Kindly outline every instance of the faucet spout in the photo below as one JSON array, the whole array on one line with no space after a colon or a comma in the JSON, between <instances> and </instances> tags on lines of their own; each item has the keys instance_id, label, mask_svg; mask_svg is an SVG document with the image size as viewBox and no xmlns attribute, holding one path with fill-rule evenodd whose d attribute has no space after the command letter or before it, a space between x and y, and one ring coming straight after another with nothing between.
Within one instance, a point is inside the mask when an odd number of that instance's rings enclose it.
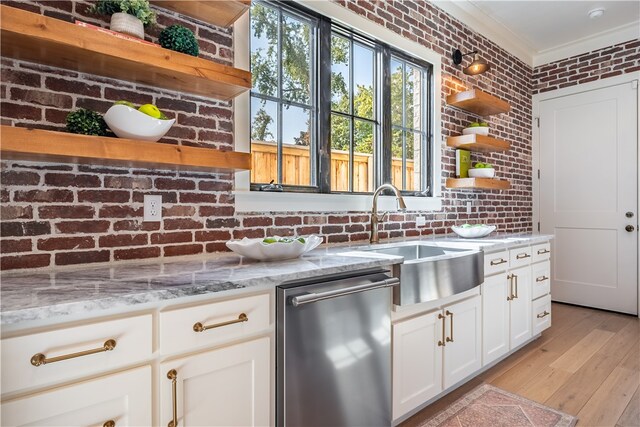
<instances>
[{"instance_id":1,"label":"faucet spout","mask_svg":"<svg viewBox=\"0 0 640 427\"><path fill-rule=\"evenodd\" d=\"M384 219L384 215L380 216L378 214L377 201L380 194L386 189L391 190L394 194L397 200L399 210L404 212L407 208L405 202L399 190L391 184L387 183L378 187L373 194L371 218L370 243L379 243L378 230L378 224Z\"/></svg>"}]
</instances>

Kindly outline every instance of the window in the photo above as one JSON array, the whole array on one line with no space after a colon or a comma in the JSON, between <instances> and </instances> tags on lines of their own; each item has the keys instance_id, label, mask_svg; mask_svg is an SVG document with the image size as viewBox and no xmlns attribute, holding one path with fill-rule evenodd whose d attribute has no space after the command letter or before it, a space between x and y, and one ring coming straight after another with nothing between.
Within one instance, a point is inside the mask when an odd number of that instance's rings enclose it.
<instances>
[{"instance_id":1,"label":"window","mask_svg":"<svg viewBox=\"0 0 640 427\"><path fill-rule=\"evenodd\" d=\"M431 66L377 41L361 35L332 22L327 18L287 4L254 0L250 13L251 48L250 61L253 83L250 99L251 150L252 154L251 187L255 189L272 182L282 185L285 191L332 193L370 193L383 182L391 182L406 193L430 196L430 148L432 141L430 110Z\"/></svg>"}]
</instances>

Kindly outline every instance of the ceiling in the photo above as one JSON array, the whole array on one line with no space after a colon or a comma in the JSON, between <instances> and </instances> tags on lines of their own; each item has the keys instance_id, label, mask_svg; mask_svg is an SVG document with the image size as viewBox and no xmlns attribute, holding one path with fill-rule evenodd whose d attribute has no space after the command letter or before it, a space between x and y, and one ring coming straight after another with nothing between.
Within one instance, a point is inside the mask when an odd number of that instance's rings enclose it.
<instances>
[{"instance_id":1,"label":"ceiling","mask_svg":"<svg viewBox=\"0 0 640 427\"><path fill-rule=\"evenodd\" d=\"M436 5L531 65L536 66L621 42L640 37L640 2L636 0L622 1L526 1L459 0L461 1L435 1ZM588 12L597 8L605 8L604 15L596 19L589 18Z\"/></svg>"}]
</instances>

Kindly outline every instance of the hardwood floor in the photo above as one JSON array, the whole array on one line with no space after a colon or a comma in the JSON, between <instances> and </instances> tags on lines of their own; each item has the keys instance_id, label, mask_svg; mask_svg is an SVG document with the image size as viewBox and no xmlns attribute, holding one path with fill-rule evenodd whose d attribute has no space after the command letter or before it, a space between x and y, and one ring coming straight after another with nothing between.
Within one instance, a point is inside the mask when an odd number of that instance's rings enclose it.
<instances>
[{"instance_id":1,"label":"hardwood floor","mask_svg":"<svg viewBox=\"0 0 640 427\"><path fill-rule=\"evenodd\" d=\"M478 385L487 383L578 417L578 426L597 426L640 427L640 322L637 317L554 303L552 325L541 337L482 374L421 411L403 423L400 427L412 427L417 426Z\"/></svg>"}]
</instances>

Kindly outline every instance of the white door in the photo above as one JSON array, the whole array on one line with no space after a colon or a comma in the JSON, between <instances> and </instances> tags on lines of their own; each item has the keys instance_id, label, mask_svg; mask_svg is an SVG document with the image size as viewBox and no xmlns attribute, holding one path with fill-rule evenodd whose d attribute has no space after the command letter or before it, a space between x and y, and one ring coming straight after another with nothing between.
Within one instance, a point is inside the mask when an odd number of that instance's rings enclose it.
<instances>
[{"instance_id":1,"label":"white door","mask_svg":"<svg viewBox=\"0 0 640 427\"><path fill-rule=\"evenodd\" d=\"M554 234L551 291L553 300L633 314L637 314L638 214L637 81L542 101L540 105L540 232Z\"/></svg>"},{"instance_id":2,"label":"white door","mask_svg":"<svg viewBox=\"0 0 640 427\"><path fill-rule=\"evenodd\" d=\"M513 297L510 301L510 349L514 349L531 338L532 334L532 321L531 317L532 309L531 293L532 271L531 266L528 265L517 269L510 270L509 273L512 277L512 293Z\"/></svg>"},{"instance_id":3,"label":"white door","mask_svg":"<svg viewBox=\"0 0 640 427\"><path fill-rule=\"evenodd\" d=\"M442 391L442 346L437 345L445 339L443 332L444 319L437 317L442 311L437 311L392 325L393 341L393 383L392 387L393 419L396 419L435 396Z\"/></svg>"},{"instance_id":4,"label":"white door","mask_svg":"<svg viewBox=\"0 0 640 427\"><path fill-rule=\"evenodd\" d=\"M172 420L174 401L177 406L177 426L193 427L198 426L265 426L271 424L270 398L270 339L265 337L219 349L165 362L160 365L160 425L166 426ZM176 395L173 394L172 380L168 377L168 373L175 369L176 387Z\"/></svg>"},{"instance_id":5,"label":"white door","mask_svg":"<svg viewBox=\"0 0 640 427\"><path fill-rule=\"evenodd\" d=\"M23 398L3 402L1 406L2 426L104 426L110 420L117 426L150 426L152 421L151 382L151 368L147 366L137 369L55 389Z\"/></svg>"},{"instance_id":6,"label":"white door","mask_svg":"<svg viewBox=\"0 0 640 427\"><path fill-rule=\"evenodd\" d=\"M481 333L482 329L481 302L480 295L445 308L446 326L446 332L449 339L444 348L443 380L445 389L457 383L481 368L482 364L482 356Z\"/></svg>"},{"instance_id":7,"label":"white door","mask_svg":"<svg viewBox=\"0 0 640 427\"><path fill-rule=\"evenodd\" d=\"M493 276L487 277L482 285L482 324L483 366L488 364L505 354L509 351L509 302L507 299L508 295L508 281L505 274L501 273Z\"/></svg>"}]
</instances>

